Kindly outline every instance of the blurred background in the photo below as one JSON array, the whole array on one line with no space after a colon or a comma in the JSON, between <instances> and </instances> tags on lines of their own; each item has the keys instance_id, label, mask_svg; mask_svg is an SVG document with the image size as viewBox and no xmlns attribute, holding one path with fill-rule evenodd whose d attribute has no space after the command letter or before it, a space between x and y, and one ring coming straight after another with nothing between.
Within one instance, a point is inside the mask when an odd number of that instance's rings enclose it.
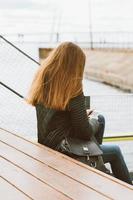
<instances>
[{"instance_id":1,"label":"blurred background","mask_svg":"<svg viewBox=\"0 0 133 200\"><path fill-rule=\"evenodd\" d=\"M90 97L90 106L98 111L105 116L106 122L105 135L106 139L105 142L118 144L122 150L130 171L133 171L133 25L133 0L42 0L0 0L0 90L0 127L36 141L37 134L36 125L36 114L34 108L26 104L24 100L9 90L7 86L16 91L20 94L26 97L28 91L34 75L42 60L47 56L49 52L61 42L66 41L73 41L83 48L87 58L85 69L83 84L84 94ZM2 83L6 84L5 88Z\"/></svg>"}]
</instances>

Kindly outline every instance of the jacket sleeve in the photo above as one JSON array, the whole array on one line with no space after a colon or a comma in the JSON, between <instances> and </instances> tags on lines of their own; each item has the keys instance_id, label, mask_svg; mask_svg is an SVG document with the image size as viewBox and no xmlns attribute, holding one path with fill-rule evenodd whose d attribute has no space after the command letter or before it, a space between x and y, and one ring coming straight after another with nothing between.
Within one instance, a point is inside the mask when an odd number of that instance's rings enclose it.
<instances>
[{"instance_id":1,"label":"jacket sleeve","mask_svg":"<svg viewBox=\"0 0 133 200\"><path fill-rule=\"evenodd\" d=\"M69 101L70 117L71 122L73 130L74 130L74 137L81 138L79 139L89 140L92 135L92 130L93 132L91 124L90 125L89 120L86 112L85 101L85 97L82 92L80 95L73 98Z\"/></svg>"}]
</instances>

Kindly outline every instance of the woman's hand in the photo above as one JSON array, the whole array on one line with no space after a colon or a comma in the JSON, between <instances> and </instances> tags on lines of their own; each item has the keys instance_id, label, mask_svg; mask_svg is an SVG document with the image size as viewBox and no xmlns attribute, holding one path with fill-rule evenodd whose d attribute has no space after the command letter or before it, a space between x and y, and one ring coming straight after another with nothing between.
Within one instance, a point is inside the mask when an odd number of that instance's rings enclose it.
<instances>
[{"instance_id":1,"label":"woman's hand","mask_svg":"<svg viewBox=\"0 0 133 200\"><path fill-rule=\"evenodd\" d=\"M87 109L86 112L87 112L87 116L91 115L92 114L94 110L92 109Z\"/></svg>"}]
</instances>

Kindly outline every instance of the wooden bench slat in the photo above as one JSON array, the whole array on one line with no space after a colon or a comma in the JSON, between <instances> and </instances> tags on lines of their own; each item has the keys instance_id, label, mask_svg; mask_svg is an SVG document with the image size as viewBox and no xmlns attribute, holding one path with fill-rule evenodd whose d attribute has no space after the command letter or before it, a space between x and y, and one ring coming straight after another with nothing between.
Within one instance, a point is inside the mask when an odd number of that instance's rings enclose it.
<instances>
[{"instance_id":1,"label":"wooden bench slat","mask_svg":"<svg viewBox=\"0 0 133 200\"><path fill-rule=\"evenodd\" d=\"M0 178L0 198L3 200L33 200L25 195L25 194L18 190L6 181L4 179Z\"/></svg>"},{"instance_id":2,"label":"wooden bench slat","mask_svg":"<svg viewBox=\"0 0 133 200\"><path fill-rule=\"evenodd\" d=\"M63 173L72 178L89 187L93 188L101 193L103 193L113 199L113 198L117 199L121 199L121 200L128 196L130 200L131 199L133 199L129 197L133 194L133 187L125 183L107 175L97 170L91 168L68 157L61 154L50 149L46 147L42 147L41 145L37 145L30 142L20 137L13 135L9 132L1 131L0 138L1 140L23 152L24 152L35 159L36 159L54 169L60 171L60 173ZM114 193L114 191L115 191L122 191L119 193L120 192Z\"/></svg>"},{"instance_id":3,"label":"wooden bench slat","mask_svg":"<svg viewBox=\"0 0 133 200\"><path fill-rule=\"evenodd\" d=\"M91 189L67 176L64 174L62 174L57 171L53 169L48 167L48 166L43 164L28 156L23 153L20 152L13 148L8 146L5 144L1 142L0 143L0 152L1 156L7 159L12 162L19 167L23 168L25 171L31 174L36 177L43 182L45 182L49 184L51 186L55 188L59 191L62 192L73 199L78 200L86 200L87 198L91 200L95 199L102 200L106 199L106 200L111 198L105 198L104 194L102 195L92 189ZM9 153L10 151L10 155Z\"/></svg>"},{"instance_id":4,"label":"wooden bench slat","mask_svg":"<svg viewBox=\"0 0 133 200\"><path fill-rule=\"evenodd\" d=\"M18 167L17 167L8 161L2 158L0 158L0 165L2 169L1 172L1 176L3 177L22 191L30 197L35 200L41 200L45 199L50 200L56 199L54 200L69 200L72 198L69 198L45 184L40 181L34 177L27 173L23 170Z\"/></svg>"}]
</instances>

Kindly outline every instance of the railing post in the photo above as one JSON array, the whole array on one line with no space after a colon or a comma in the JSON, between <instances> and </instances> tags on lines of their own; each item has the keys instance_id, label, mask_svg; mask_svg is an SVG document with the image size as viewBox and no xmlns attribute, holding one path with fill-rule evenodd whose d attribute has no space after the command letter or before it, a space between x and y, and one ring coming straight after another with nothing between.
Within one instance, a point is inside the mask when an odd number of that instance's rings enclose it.
<instances>
[{"instance_id":1,"label":"railing post","mask_svg":"<svg viewBox=\"0 0 133 200\"><path fill-rule=\"evenodd\" d=\"M88 1L89 7L89 28L90 42L90 49L93 50L93 38L92 25L92 12L91 8L92 10L91 4L91 0Z\"/></svg>"},{"instance_id":2,"label":"railing post","mask_svg":"<svg viewBox=\"0 0 133 200\"><path fill-rule=\"evenodd\" d=\"M59 33L57 31L56 36L56 41L58 44L59 40Z\"/></svg>"}]
</instances>

